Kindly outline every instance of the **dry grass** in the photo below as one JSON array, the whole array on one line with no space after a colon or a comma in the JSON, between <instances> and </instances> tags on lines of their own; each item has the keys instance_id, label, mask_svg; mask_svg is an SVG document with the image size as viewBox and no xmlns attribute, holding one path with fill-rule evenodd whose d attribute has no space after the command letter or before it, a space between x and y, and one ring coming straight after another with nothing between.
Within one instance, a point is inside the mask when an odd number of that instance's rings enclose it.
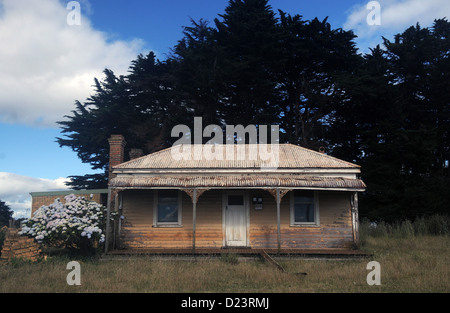
<instances>
[{"instance_id":1,"label":"dry grass","mask_svg":"<svg viewBox=\"0 0 450 313\"><path fill-rule=\"evenodd\" d=\"M71 259L64 257L53 257L44 262L32 264L24 262L13 262L12 264L0 266L0 292L106 292L110 293L123 292L161 292L165 293L178 292L220 292L224 293L239 292L297 293L302 292L433 292L446 293L450 292L449 274L450 258L450 245L448 236L419 236L408 239L383 237L379 238L367 237L364 241L364 249L374 254L370 259L336 260L277 259L289 273L283 273L263 261L257 260L235 263L233 258L190 261L177 261L157 260L144 257L110 261L90 260L81 261L81 286L67 286L66 277L69 272L65 267ZM366 266L372 259L381 263L381 286L369 286L366 282L367 271ZM299 272L308 272L307 276L296 275Z\"/></svg>"},{"instance_id":2,"label":"dry grass","mask_svg":"<svg viewBox=\"0 0 450 313\"><path fill-rule=\"evenodd\" d=\"M368 259L348 261L307 261L287 262L286 268L292 271L301 270L310 273L315 273L305 280L305 292L312 292L422 292L450 292L449 274L450 266L450 243L447 237L435 237L427 236L410 239L376 238L368 238L365 249L373 253L373 256ZM369 272L366 268L368 262L373 260L379 262L381 266L381 286L369 286L365 280Z\"/></svg>"}]
</instances>

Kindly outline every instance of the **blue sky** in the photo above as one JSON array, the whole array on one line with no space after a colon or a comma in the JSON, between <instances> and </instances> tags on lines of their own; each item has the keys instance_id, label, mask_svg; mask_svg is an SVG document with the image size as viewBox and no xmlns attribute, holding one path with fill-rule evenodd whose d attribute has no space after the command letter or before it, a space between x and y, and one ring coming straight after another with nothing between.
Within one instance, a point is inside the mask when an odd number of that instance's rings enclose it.
<instances>
[{"instance_id":1,"label":"blue sky","mask_svg":"<svg viewBox=\"0 0 450 313\"><path fill-rule=\"evenodd\" d=\"M152 49L160 59L165 59L170 50L182 36L183 26L189 26L191 18L195 20L202 18L211 22L222 13L229 0L170 0L166 1L142 0L79 0L82 25L68 25L67 16L71 11L66 6L69 1L61 0L0 0L0 198L13 208L17 216L26 215L30 206L29 192L62 189L66 176L93 173L89 165L81 163L74 152L67 148L60 148L54 139L60 135L56 121L62 120L74 107L75 100L83 101L91 94L94 76L101 79L103 69L108 68L119 74L126 74L130 62L140 53L146 54ZM381 42L381 35L389 38L417 22L426 27L431 25L434 19L450 16L450 0L379 0L381 25L368 25L366 17L372 11L367 8L369 1L359 0L334 1L330 0L303 1L297 0L273 0L268 2L275 11L280 9L293 15L300 14L306 19L327 17L333 28L352 29L359 37L356 41L361 52L367 52L369 48Z\"/></svg>"}]
</instances>

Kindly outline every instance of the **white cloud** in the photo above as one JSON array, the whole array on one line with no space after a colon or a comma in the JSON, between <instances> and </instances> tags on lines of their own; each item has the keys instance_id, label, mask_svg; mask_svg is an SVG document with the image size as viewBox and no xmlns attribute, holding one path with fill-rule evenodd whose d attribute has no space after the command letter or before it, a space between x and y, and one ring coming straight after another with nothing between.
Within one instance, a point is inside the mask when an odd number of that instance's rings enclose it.
<instances>
[{"instance_id":1,"label":"white cloud","mask_svg":"<svg viewBox=\"0 0 450 313\"><path fill-rule=\"evenodd\" d=\"M31 210L31 199L30 192L32 192L62 190L66 190L69 188L64 183L69 180L66 178L58 178L53 180L47 179L24 176L6 172L0 172L0 200L4 201L14 212L14 217L29 217Z\"/></svg>"},{"instance_id":2,"label":"white cloud","mask_svg":"<svg viewBox=\"0 0 450 313\"><path fill-rule=\"evenodd\" d=\"M381 35L391 40L393 35L400 33L418 22L423 27L428 27L432 25L434 20L446 17L450 19L450 1L446 0L379 0L381 11L381 25L369 25L367 22L367 17L371 10L367 8L368 1L353 7L348 11L347 19L343 26L345 30L352 29L358 37L357 41L362 49L373 47L377 44L382 42Z\"/></svg>"},{"instance_id":3,"label":"white cloud","mask_svg":"<svg viewBox=\"0 0 450 313\"><path fill-rule=\"evenodd\" d=\"M138 39L130 41L111 41L106 34L92 28L87 13L81 12L81 25L68 26L67 17L71 11L67 10L66 4L55 0L0 0L0 123L18 123L36 126L54 126L54 122L60 120L73 109L75 100L83 101L93 92L92 87L94 77L102 78L102 71L106 68L112 69L116 74L126 74L130 63L143 49L143 41ZM88 2L81 0L81 6L89 12Z\"/></svg>"}]
</instances>

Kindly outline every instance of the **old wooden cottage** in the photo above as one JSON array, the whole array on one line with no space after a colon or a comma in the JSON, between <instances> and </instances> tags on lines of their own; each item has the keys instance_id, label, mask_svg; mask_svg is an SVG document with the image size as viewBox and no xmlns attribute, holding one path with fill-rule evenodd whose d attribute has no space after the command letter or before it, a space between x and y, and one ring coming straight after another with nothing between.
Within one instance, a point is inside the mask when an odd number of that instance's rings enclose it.
<instances>
[{"instance_id":1,"label":"old wooden cottage","mask_svg":"<svg viewBox=\"0 0 450 313\"><path fill-rule=\"evenodd\" d=\"M358 192L364 191L365 185L359 178L360 166L321 153L290 144L277 145L277 167L266 167L262 158L250 153L252 145L212 146L200 146L209 153L196 153L195 146L190 146L183 158L175 157L174 149L182 149L177 146L123 162L125 139L117 134L110 138L110 170L108 214L116 213L115 221L107 224L107 251L146 252L160 252L175 253L180 252L225 251L222 249L247 249L244 251L257 251L261 249L272 252L318 251L349 250L358 245ZM234 154L234 158L226 157L225 150ZM210 157L213 151L220 151L214 158ZM240 149L244 149L240 156L236 157ZM222 153L224 158L216 157Z\"/></svg>"}]
</instances>

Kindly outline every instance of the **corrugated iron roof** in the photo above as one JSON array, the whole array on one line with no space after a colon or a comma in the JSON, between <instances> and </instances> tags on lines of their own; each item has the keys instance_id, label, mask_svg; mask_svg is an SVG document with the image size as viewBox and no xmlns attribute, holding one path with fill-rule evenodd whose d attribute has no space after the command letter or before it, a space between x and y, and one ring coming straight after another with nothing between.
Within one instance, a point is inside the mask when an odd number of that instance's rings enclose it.
<instances>
[{"instance_id":1,"label":"corrugated iron roof","mask_svg":"<svg viewBox=\"0 0 450 313\"><path fill-rule=\"evenodd\" d=\"M174 175L168 176L164 175L160 176L143 176L134 175L130 176L119 176L110 180L110 187L120 188L161 187L190 188L215 188L236 187L245 188L243 187L264 188L273 187L312 188L355 190L361 191L366 188L365 184L359 179L355 179L336 177L320 177L300 175L272 175L268 176L250 175L197 176L188 176Z\"/></svg>"},{"instance_id":2,"label":"corrugated iron roof","mask_svg":"<svg viewBox=\"0 0 450 313\"><path fill-rule=\"evenodd\" d=\"M123 163L114 167L114 169L223 169L245 169L269 167L282 168L326 168L359 169L358 165L344 161L322 153L291 144L267 145L236 145L179 145L150 154L134 160ZM186 149L184 153L182 149Z\"/></svg>"}]
</instances>

